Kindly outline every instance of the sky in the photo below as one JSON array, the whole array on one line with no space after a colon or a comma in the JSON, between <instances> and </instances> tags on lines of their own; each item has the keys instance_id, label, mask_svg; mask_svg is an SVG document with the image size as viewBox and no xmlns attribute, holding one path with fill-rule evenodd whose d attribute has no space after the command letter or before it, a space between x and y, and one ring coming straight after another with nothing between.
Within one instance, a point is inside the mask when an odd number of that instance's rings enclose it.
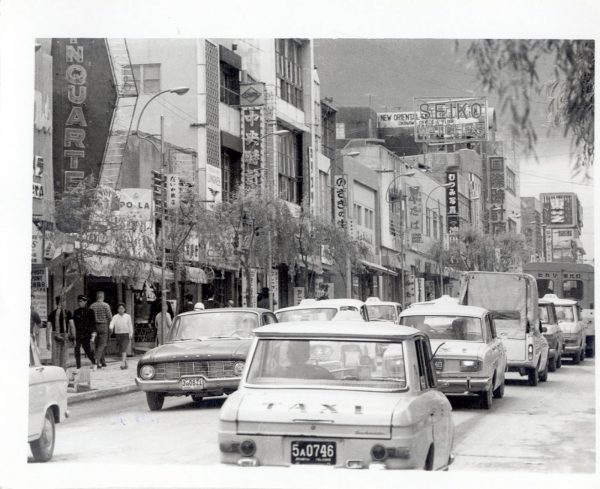
<instances>
[{"instance_id":1,"label":"sky","mask_svg":"<svg viewBox=\"0 0 600 489\"><path fill-rule=\"evenodd\" d=\"M454 97L487 96L489 107L498 107L497 95L482 90L476 76L475 68L465 54L470 40L430 39L364 39L315 39L315 60L320 80L322 97L333 97L335 106L371 106L376 112L395 111L409 111L413 109L413 97ZM570 159L571 148L569 139L564 138L561 130L555 129L550 132L546 124L546 100L540 96L534 101L532 118L539 139L536 146L537 160L520 150L517 142L516 155L520 163L520 185L521 195L538 197L541 192L574 192L578 194L583 208L582 240L588 260L593 256L594 243L593 184L591 180L585 181L573 174ZM508 136L508 115L497 112L499 130ZM540 70L542 77L550 75L551 64L546 61L541 63ZM511 145L505 143L505 153Z\"/></svg>"}]
</instances>

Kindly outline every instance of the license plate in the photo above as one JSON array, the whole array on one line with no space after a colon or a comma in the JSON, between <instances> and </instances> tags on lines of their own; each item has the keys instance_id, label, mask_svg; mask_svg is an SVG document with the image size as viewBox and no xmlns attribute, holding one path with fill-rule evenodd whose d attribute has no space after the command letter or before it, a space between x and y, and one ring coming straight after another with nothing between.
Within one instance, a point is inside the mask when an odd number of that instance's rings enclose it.
<instances>
[{"instance_id":1,"label":"license plate","mask_svg":"<svg viewBox=\"0 0 600 489\"><path fill-rule=\"evenodd\" d=\"M185 378L181 379L181 388L184 389L203 389L204 387L204 381L202 378L198 377L193 377L195 378Z\"/></svg>"},{"instance_id":2,"label":"license plate","mask_svg":"<svg viewBox=\"0 0 600 489\"><path fill-rule=\"evenodd\" d=\"M336 442L312 441L291 441L291 464L315 464L336 465Z\"/></svg>"}]
</instances>

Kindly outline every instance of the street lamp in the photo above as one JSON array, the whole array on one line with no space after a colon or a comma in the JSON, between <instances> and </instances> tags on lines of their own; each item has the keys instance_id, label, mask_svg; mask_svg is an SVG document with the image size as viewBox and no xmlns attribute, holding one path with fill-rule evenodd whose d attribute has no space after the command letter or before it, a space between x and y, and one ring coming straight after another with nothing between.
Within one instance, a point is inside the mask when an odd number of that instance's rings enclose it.
<instances>
[{"instance_id":1,"label":"street lamp","mask_svg":"<svg viewBox=\"0 0 600 489\"><path fill-rule=\"evenodd\" d=\"M161 176L161 191L162 195L161 218L161 246L162 250L161 267L161 323L160 327L161 337L161 342L164 342L164 338L166 326L166 315L167 311L166 298L166 277L165 273L166 267L165 226L166 216L166 188L163 184L165 177L165 157L164 134L164 116L160 115L160 132ZM148 100L142 108L139 115L135 133L137 137L148 141L157 149L153 141L147 137L140 136L139 132L139 128L142 117L145 110L151 102L161 95L167 93L173 93L177 95L183 95L189 91L189 87L177 87L175 88L163 90L157 93Z\"/></svg>"}]
</instances>

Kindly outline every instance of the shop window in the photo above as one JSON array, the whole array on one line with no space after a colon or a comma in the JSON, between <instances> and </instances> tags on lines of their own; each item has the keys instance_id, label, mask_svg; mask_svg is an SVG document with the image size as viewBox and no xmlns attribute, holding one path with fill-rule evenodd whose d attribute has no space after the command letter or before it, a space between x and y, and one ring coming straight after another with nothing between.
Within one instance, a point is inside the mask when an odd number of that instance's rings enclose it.
<instances>
[{"instance_id":1,"label":"shop window","mask_svg":"<svg viewBox=\"0 0 600 489\"><path fill-rule=\"evenodd\" d=\"M563 283L563 298L566 298L576 300L583 300L583 281L579 280L564 280Z\"/></svg>"},{"instance_id":2,"label":"shop window","mask_svg":"<svg viewBox=\"0 0 600 489\"><path fill-rule=\"evenodd\" d=\"M137 65L132 65L132 69L139 93L150 94L158 93L160 91L161 79L160 74L161 64L139 64Z\"/></svg>"},{"instance_id":3,"label":"shop window","mask_svg":"<svg viewBox=\"0 0 600 489\"><path fill-rule=\"evenodd\" d=\"M538 291L538 295L540 298L547 294L555 294L555 290L554 281L551 279L543 279L539 278L541 279L537 279Z\"/></svg>"},{"instance_id":4,"label":"shop window","mask_svg":"<svg viewBox=\"0 0 600 489\"><path fill-rule=\"evenodd\" d=\"M276 68L278 81L277 86L277 95L284 100L303 111L302 65L301 60L302 46L300 42L293 39L276 39Z\"/></svg>"}]
</instances>

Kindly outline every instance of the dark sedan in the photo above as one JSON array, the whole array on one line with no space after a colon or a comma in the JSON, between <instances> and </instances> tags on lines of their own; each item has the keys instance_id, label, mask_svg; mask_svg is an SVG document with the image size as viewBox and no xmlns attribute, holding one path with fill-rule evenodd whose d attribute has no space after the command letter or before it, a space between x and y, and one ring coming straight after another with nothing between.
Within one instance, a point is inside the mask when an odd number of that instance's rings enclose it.
<instances>
[{"instance_id":1,"label":"dark sedan","mask_svg":"<svg viewBox=\"0 0 600 489\"><path fill-rule=\"evenodd\" d=\"M229 394L237 389L244 366L246 357L254 336L253 329L268 324L277 322L275 315L269 310L257 308L224 308L188 312L178 315L175 319L166 343L147 352L138 363L136 382L139 388L146 392L147 402L150 410L161 410L166 396L191 396L196 403L204 397Z\"/></svg>"}]
</instances>

